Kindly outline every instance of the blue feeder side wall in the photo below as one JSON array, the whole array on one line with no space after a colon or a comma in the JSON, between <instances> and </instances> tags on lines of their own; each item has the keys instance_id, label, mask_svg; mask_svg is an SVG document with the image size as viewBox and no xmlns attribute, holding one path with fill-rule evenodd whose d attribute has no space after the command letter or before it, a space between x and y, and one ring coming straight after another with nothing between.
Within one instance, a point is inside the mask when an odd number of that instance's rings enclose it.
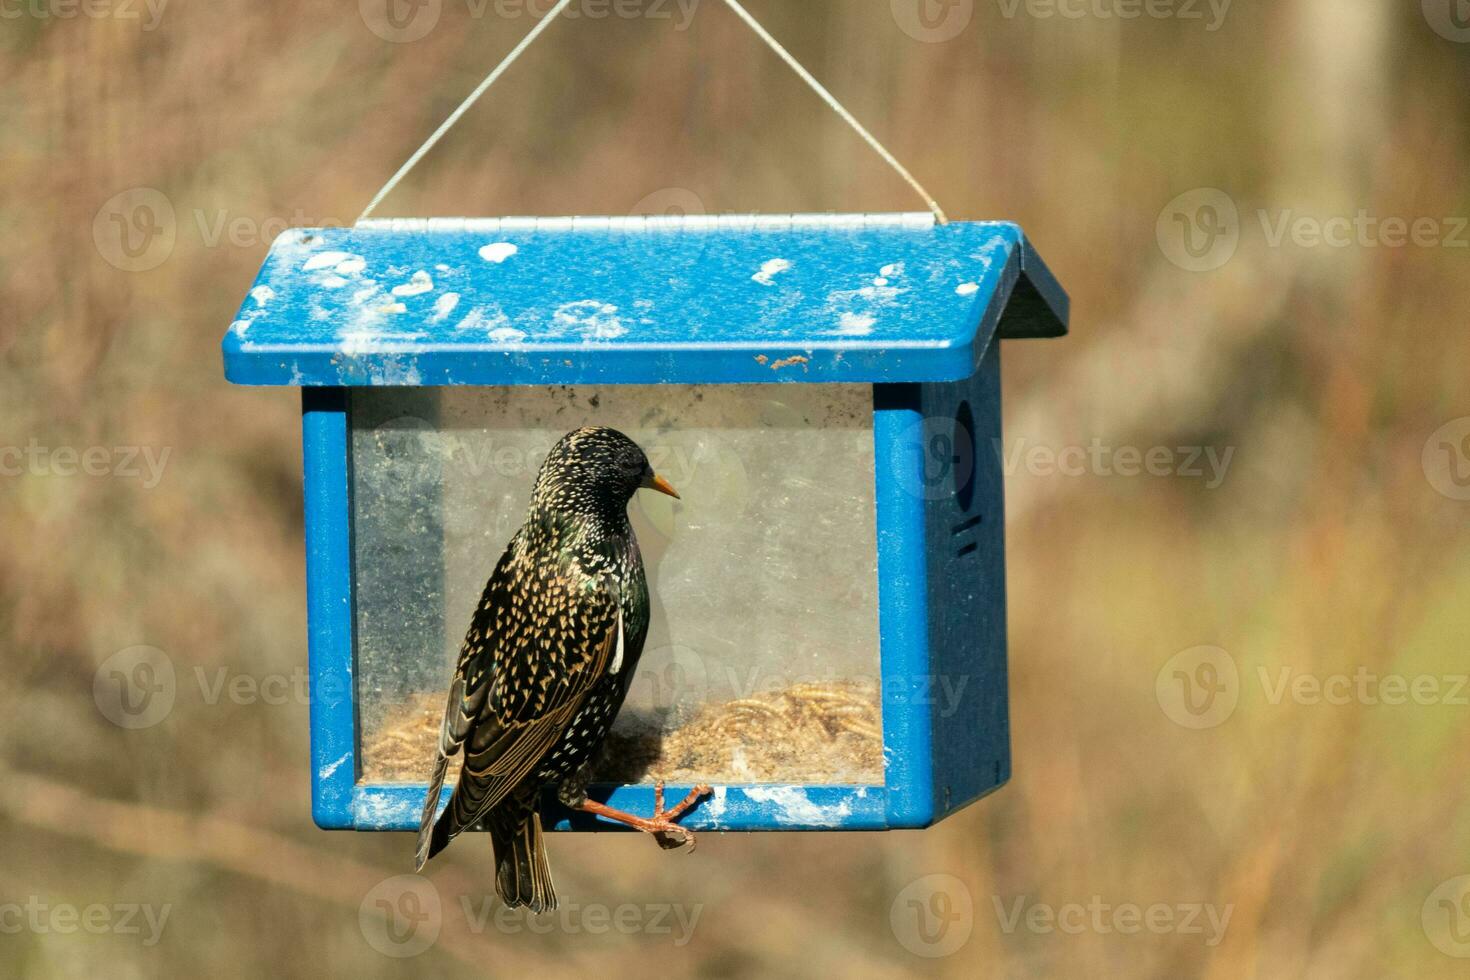
<instances>
[{"instance_id":1,"label":"blue feeder side wall","mask_svg":"<svg viewBox=\"0 0 1470 980\"><path fill-rule=\"evenodd\" d=\"M307 595L313 809L313 820L324 829L351 829L354 825L353 806L357 777L357 732L353 676L354 612L353 605L350 510L350 460L346 390L339 388L303 389L304 522L307 557Z\"/></svg>"},{"instance_id":2,"label":"blue feeder side wall","mask_svg":"<svg viewBox=\"0 0 1470 980\"><path fill-rule=\"evenodd\" d=\"M921 410L927 420L955 420L953 435L959 484L954 491L927 500L924 554L928 564L929 660L925 709L935 734L931 759L937 820L1003 785L1010 777L1004 512L1004 476L999 446L1002 433L1000 343L991 343L975 376L956 384L920 385Z\"/></svg>"}]
</instances>

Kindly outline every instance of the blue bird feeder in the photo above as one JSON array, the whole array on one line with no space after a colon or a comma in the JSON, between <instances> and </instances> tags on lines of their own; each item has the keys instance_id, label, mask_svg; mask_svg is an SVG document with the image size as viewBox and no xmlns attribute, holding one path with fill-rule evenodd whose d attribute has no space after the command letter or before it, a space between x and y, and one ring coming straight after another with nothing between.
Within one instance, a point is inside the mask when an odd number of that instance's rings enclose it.
<instances>
[{"instance_id":1,"label":"blue bird feeder","mask_svg":"<svg viewBox=\"0 0 1470 980\"><path fill-rule=\"evenodd\" d=\"M1000 339L1065 335L1069 300L1015 224L936 222L930 214L753 217L376 220L348 228L293 229L279 237L223 343L225 374L235 384L302 387L314 817L322 828L416 831L452 664L485 580L524 513L539 460L563 433L586 424L613 425L636 439L684 500L636 498L631 512L648 568L655 615L641 666L591 795L625 812L652 813L654 779L665 779L674 800L699 781L716 789L683 823L693 830L863 830L925 827L1001 785L1010 777L1000 407ZM595 824L548 801L549 829L591 829Z\"/></svg>"}]
</instances>

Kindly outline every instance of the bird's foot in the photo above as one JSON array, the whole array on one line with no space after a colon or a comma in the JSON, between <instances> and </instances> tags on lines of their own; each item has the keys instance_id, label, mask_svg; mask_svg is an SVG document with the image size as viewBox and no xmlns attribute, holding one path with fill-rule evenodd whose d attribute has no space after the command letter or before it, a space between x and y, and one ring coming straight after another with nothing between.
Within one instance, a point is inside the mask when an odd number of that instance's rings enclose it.
<instances>
[{"instance_id":1,"label":"bird's foot","mask_svg":"<svg viewBox=\"0 0 1470 980\"><path fill-rule=\"evenodd\" d=\"M697 804L700 799L712 793L712 787L702 784L697 786L672 808L664 809L664 783L660 781L655 784L655 812L651 818L644 818L616 810L591 800L584 800L577 809L624 824L652 835L661 848L675 849L686 844L693 850L696 842L693 832L678 825L676 821Z\"/></svg>"}]
</instances>

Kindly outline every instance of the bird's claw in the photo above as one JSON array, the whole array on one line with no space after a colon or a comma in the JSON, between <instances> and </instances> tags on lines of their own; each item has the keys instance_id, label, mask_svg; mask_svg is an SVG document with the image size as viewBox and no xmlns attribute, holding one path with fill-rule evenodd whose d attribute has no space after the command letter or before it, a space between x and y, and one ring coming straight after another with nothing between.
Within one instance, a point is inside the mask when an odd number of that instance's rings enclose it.
<instances>
[{"instance_id":1,"label":"bird's claw","mask_svg":"<svg viewBox=\"0 0 1470 980\"><path fill-rule=\"evenodd\" d=\"M698 843L693 832L675 823L685 813L696 805L700 799L712 793L712 787L706 784L700 784L694 787L688 795L671 809L666 810L664 806L664 783L660 781L655 784L655 810L651 823L656 829L652 831L654 839L662 849L669 850L677 849L687 844L692 852Z\"/></svg>"},{"instance_id":2,"label":"bird's claw","mask_svg":"<svg viewBox=\"0 0 1470 980\"><path fill-rule=\"evenodd\" d=\"M677 820L696 805L700 799L714 792L710 786L702 784L697 786L674 807L666 809L664 803L664 784L660 780L655 786L655 810L652 818L642 818L618 811L591 800L583 800L578 809L616 821L651 834L660 847L667 850L679 848L687 844L692 851L696 842L693 832L678 825Z\"/></svg>"}]
</instances>

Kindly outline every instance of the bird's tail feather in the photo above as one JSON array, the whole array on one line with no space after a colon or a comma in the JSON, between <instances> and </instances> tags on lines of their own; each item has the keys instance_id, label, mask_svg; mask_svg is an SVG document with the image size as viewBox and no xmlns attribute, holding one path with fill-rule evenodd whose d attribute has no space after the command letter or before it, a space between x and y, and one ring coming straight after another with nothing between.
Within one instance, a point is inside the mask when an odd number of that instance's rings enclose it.
<instances>
[{"instance_id":1,"label":"bird's tail feather","mask_svg":"<svg viewBox=\"0 0 1470 980\"><path fill-rule=\"evenodd\" d=\"M506 806L494 811L487 817L486 824L490 831L496 866L496 887L501 900L510 908L524 906L536 913L556 909L557 901L538 813L516 806Z\"/></svg>"},{"instance_id":2,"label":"bird's tail feather","mask_svg":"<svg viewBox=\"0 0 1470 980\"><path fill-rule=\"evenodd\" d=\"M442 751L438 755L430 781L419 828L415 864L415 873L421 871L428 860L449 843L449 837L447 821L436 821L438 806L448 767L448 759Z\"/></svg>"}]
</instances>

